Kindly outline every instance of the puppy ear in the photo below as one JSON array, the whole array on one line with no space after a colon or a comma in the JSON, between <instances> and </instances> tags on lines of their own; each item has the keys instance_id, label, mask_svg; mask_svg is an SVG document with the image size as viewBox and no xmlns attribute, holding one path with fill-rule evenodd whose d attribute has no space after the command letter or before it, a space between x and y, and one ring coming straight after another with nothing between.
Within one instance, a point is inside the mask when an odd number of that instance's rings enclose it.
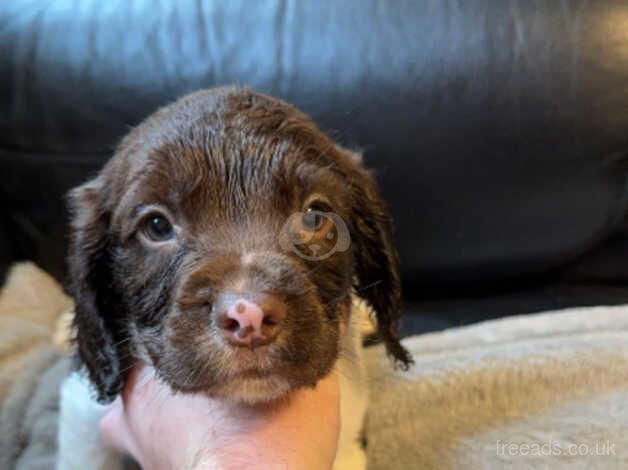
<instances>
[{"instance_id":1,"label":"puppy ear","mask_svg":"<svg viewBox=\"0 0 628 470\"><path fill-rule=\"evenodd\" d=\"M86 366L91 382L96 387L98 401L105 403L111 402L121 390L123 382L122 374L126 367L123 363L128 359L127 343L122 341L122 331L120 325L120 306L113 285L111 270L111 251L109 229L110 214L105 207L105 189L101 176L73 190L68 196L73 215L72 217L69 262L70 291L74 298L75 304L74 326L76 333L75 339L80 362Z\"/></svg>"},{"instance_id":2,"label":"puppy ear","mask_svg":"<svg viewBox=\"0 0 628 470\"><path fill-rule=\"evenodd\" d=\"M354 156L353 161L355 168L350 175L353 204L352 235L356 275L354 285L357 295L368 302L377 315L378 332L385 344L389 355L405 370L413 363L412 357L400 342L398 330L401 317L401 290L398 257L392 241L392 219L380 196L375 182L368 172L358 164L359 158Z\"/></svg>"}]
</instances>

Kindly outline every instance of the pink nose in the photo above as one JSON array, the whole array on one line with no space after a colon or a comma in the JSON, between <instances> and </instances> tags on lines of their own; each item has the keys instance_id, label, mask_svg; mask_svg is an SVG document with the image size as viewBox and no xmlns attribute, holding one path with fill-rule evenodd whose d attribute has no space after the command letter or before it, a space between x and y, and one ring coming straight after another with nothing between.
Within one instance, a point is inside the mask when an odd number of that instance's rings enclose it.
<instances>
[{"instance_id":1,"label":"pink nose","mask_svg":"<svg viewBox=\"0 0 628 470\"><path fill-rule=\"evenodd\" d=\"M248 301L244 299L240 299L228 308L226 313L227 317L235 321L240 331L247 329L250 329L254 335L261 335L261 329L264 316L264 313L260 307L256 304Z\"/></svg>"},{"instance_id":2,"label":"pink nose","mask_svg":"<svg viewBox=\"0 0 628 470\"><path fill-rule=\"evenodd\" d=\"M234 346L245 346L254 347L268 344L276 339L286 314L286 307L284 302L274 295L268 294L257 295L252 301L239 296L224 293L215 305L217 313L216 321L226 340Z\"/></svg>"}]
</instances>

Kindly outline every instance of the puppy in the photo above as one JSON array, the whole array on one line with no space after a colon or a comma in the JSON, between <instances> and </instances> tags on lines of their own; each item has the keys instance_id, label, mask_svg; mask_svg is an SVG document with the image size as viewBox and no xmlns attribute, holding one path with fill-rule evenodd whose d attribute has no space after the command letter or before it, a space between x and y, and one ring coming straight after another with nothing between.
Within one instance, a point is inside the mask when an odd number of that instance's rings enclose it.
<instances>
[{"instance_id":1,"label":"puppy","mask_svg":"<svg viewBox=\"0 0 628 470\"><path fill-rule=\"evenodd\" d=\"M377 317L377 329L393 360L407 368L412 359L399 342L400 290L398 262L391 238L391 221L370 174L362 167L359 156L339 146L319 130L307 116L285 102L245 89L229 87L195 92L159 110L130 132L98 176L70 193L73 214L69 269L76 310L74 320L78 357L101 403L111 402L122 389L127 372L138 359L151 364L163 381L176 391L201 391L222 399L251 404L276 400L297 387L312 387L335 367L340 371L342 427L337 468L366 465L357 441L366 404L364 379L360 361L360 338L352 318L352 295L365 300Z\"/></svg>"}]
</instances>

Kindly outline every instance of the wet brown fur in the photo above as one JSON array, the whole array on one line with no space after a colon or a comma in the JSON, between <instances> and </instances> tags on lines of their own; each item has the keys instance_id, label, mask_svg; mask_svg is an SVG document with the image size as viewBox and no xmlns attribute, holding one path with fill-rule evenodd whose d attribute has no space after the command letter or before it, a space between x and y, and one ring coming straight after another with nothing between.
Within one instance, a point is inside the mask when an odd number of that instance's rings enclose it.
<instances>
[{"instance_id":1,"label":"wet brown fur","mask_svg":"<svg viewBox=\"0 0 628 470\"><path fill-rule=\"evenodd\" d=\"M397 332L400 310L400 288L397 258L391 239L392 224L374 183L356 155L336 145L302 113L282 101L245 89L228 87L197 92L157 111L128 135L100 174L70 194L73 217L69 262L71 287L76 303L76 342L81 363L85 365L101 402L111 401L120 392L127 372L138 358L152 361L160 376L176 390L202 389L221 395L238 393L225 385L249 374L274 378L292 387L311 386L331 369L337 359L342 311L348 307L352 290L368 301L377 315L380 334L392 356L405 367L411 360L399 342ZM212 299L234 286L252 292L272 292L285 298L289 312L280 337L269 347L256 369L246 370L240 357L220 340L211 313ZM288 216L304 209L305 200L313 194L324 195L334 212L346 222L351 238L350 249L312 262L280 248L277 238ZM164 208L181 229L178 244L170 250L150 250L137 237L143 207L156 204Z\"/></svg>"}]
</instances>

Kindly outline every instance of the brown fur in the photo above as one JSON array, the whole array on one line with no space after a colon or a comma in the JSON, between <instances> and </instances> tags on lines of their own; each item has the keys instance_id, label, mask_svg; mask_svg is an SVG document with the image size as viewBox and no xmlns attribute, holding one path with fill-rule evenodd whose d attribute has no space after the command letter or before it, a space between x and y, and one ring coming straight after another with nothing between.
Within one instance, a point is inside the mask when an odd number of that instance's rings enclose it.
<instances>
[{"instance_id":1,"label":"brown fur","mask_svg":"<svg viewBox=\"0 0 628 470\"><path fill-rule=\"evenodd\" d=\"M397 260L391 240L391 222L372 180L355 155L336 145L303 114L282 101L244 89L222 88L193 93L154 113L123 140L117 152L97 177L72 192L73 228L70 257L71 289L76 301L76 340L81 361L86 367L102 401L111 401L121 389L127 372L137 358L151 361L162 378L176 390L203 389L213 394L248 401L272 397L293 387L310 386L330 371L338 356L340 325L353 289L370 304L377 314L380 333L393 357L406 366L411 360L397 339L397 325L400 314L400 288ZM249 292L271 292L284 298L289 310L279 338L264 350L230 349L217 334L211 308L215 296L229 288ZM314 262L280 248L281 229L290 215L301 211L312 196L322 196L349 228L351 248ZM155 249L146 245L138 235L145 207L157 206L177 225L177 242ZM239 390L250 388L252 399Z\"/></svg>"}]
</instances>

